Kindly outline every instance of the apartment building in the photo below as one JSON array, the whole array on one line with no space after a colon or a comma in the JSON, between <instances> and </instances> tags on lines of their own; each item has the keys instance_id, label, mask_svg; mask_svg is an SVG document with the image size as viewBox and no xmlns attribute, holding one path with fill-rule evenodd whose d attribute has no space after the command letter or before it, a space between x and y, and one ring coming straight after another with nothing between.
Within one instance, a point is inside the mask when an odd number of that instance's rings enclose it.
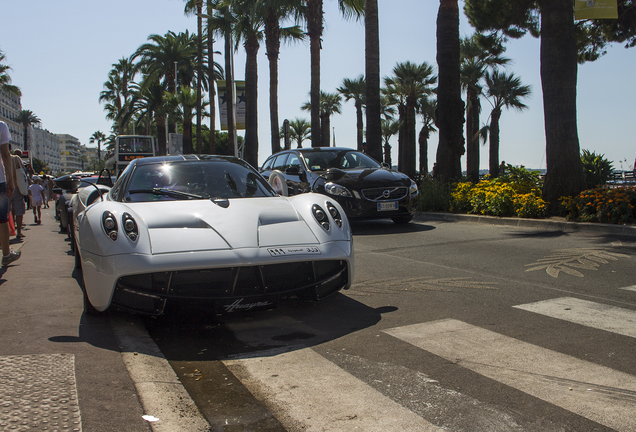
<instances>
[{"instance_id":1,"label":"apartment building","mask_svg":"<svg viewBox=\"0 0 636 432\"><path fill-rule=\"evenodd\" d=\"M60 156L61 154L60 163L60 171L67 173L73 173L82 169L81 146L80 140L70 134L56 134L56 136L59 140Z\"/></svg>"},{"instance_id":2,"label":"apartment building","mask_svg":"<svg viewBox=\"0 0 636 432\"><path fill-rule=\"evenodd\" d=\"M22 110L20 97L5 90L1 90L0 93L0 120L5 122L8 126L11 134L10 146L11 150L18 148L19 149L24 149L24 127L15 121L20 111Z\"/></svg>"}]
</instances>

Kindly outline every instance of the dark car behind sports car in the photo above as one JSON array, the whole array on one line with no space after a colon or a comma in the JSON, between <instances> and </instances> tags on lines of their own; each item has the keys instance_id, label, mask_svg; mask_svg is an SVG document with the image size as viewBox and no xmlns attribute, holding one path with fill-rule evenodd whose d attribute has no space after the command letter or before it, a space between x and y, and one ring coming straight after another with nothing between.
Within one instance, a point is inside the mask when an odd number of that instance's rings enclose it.
<instances>
[{"instance_id":1,"label":"dark car behind sports car","mask_svg":"<svg viewBox=\"0 0 636 432\"><path fill-rule=\"evenodd\" d=\"M328 195L340 203L349 219L369 219L390 218L396 223L407 223L412 219L418 193L417 184L406 175L382 165L364 153L349 148L328 147L287 150L270 156L259 170L280 195L294 195L307 192L316 192Z\"/></svg>"}]
</instances>

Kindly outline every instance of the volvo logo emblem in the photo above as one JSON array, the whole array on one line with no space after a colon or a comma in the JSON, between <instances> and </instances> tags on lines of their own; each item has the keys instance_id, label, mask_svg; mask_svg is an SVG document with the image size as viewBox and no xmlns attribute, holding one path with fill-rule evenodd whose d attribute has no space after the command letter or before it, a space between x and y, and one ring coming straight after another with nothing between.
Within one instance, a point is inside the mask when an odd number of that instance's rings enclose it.
<instances>
[{"instance_id":1,"label":"volvo logo emblem","mask_svg":"<svg viewBox=\"0 0 636 432\"><path fill-rule=\"evenodd\" d=\"M386 199L390 197L392 191L390 190L384 190L382 193L382 197Z\"/></svg>"}]
</instances>

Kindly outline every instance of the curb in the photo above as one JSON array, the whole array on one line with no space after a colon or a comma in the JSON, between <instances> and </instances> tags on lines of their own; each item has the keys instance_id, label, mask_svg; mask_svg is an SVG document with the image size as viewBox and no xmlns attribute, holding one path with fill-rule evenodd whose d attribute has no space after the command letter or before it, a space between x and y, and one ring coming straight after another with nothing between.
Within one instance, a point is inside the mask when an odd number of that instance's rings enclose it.
<instances>
[{"instance_id":1,"label":"curb","mask_svg":"<svg viewBox=\"0 0 636 432\"><path fill-rule=\"evenodd\" d=\"M632 236L636 236L636 226L593 223L572 222L546 219L529 219L478 215L445 213L419 212L414 215L414 220L419 221L435 220L439 221L480 223L485 224L549 230L557 230L565 232L586 232L606 234Z\"/></svg>"}]
</instances>

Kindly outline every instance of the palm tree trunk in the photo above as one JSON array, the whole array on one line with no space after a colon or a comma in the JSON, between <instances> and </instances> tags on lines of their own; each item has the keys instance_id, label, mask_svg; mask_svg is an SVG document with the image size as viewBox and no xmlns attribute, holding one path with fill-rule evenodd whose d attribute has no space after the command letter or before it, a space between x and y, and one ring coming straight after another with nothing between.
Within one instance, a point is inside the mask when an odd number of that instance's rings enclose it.
<instances>
[{"instance_id":1,"label":"palm tree trunk","mask_svg":"<svg viewBox=\"0 0 636 432\"><path fill-rule=\"evenodd\" d=\"M575 31L573 17L573 2L569 0L542 0L541 5L541 46L540 50L545 129L546 133L546 163L547 169L543 192L544 198L553 207L557 206L559 197L577 195L585 186L582 164L580 158L580 151L577 127L576 106L577 64L577 52Z\"/></svg>"},{"instance_id":2,"label":"palm tree trunk","mask_svg":"<svg viewBox=\"0 0 636 432\"><path fill-rule=\"evenodd\" d=\"M166 155L167 142L166 141L166 128L165 124L166 120L166 115L159 115L155 114L155 120L157 132L158 155Z\"/></svg>"},{"instance_id":3,"label":"palm tree trunk","mask_svg":"<svg viewBox=\"0 0 636 432\"><path fill-rule=\"evenodd\" d=\"M444 182L461 177L461 157L464 153L464 142L462 130L464 118L464 104L461 98L460 69L459 15L458 0L441 0L437 20L437 54L439 82L438 87L438 102L436 122L439 132L439 142L437 152L437 176Z\"/></svg>"},{"instance_id":4,"label":"palm tree trunk","mask_svg":"<svg viewBox=\"0 0 636 432\"><path fill-rule=\"evenodd\" d=\"M198 30L197 39L197 92L196 96L197 100L196 115L196 146L197 152L202 153L201 144L201 132L202 110L202 90L203 68L203 39L202 12L203 0L197 0L197 32Z\"/></svg>"},{"instance_id":5,"label":"palm tree trunk","mask_svg":"<svg viewBox=\"0 0 636 432\"><path fill-rule=\"evenodd\" d=\"M270 92L269 98L271 143L272 155L281 150L280 145L278 105L278 59L280 48L280 27L278 18L273 8L269 8L267 14L265 23L266 45L266 53L269 63L269 70L270 78L269 82Z\"/></svg>"},{"instance_id":6,"label":"palm tree trunk","mask_svg":"<svg viewBox=\"0 0 636 432\"><path fill-rule=\"evenodd\" d=\"M215 155L216 151L215 135L216 115L215 100L216 96L215 87L214 62L213 58L214 52L214 43L213 30L211 24L211 18L213 11L212 0L207 0L207 7L208 17L206 21L207 25L208 58L208 73L210 105L209 104L210 114L210 123L209 127L210 131L208 152Z\"/></svg>"},{"instance_id":7,"label":"palm tree trunk","mask_svg":"<svg viewBox=\"0 0 636 432\"><path fill-rule=\"evenodd\" d=\"M330 118L329 114L323 113L322 113L320 119L321 117L321 138L322 142L324 145L322 146L329 147L330 145Z\"/></svg>"},{"instance_id":8,"label":"palm tree trunk","mask_svg":"<svg viewBox=\"0 0 636 432\"><path fill-rule=\"evenodd\" d=\"M323 0L307 0L307 24L310 41L310 54L311 72L310 91L312 147L329 146L329 143L324 144L321 135L320 108L320 59L321 41L323 30Z\"/></svg>"},{"instance_id":9,"label":"palm tree trunk","mask_svg":"<svg viewBox=\"0 0 636 432\"><path fill-rule=\"evenodd\" d=\"M228 145L227 154L237 156L235 153L234 143L236 142L236 134L235 119L233 114L235 109L235 102L234 85L232 58L232 29L227 29L225 36L225 50L226 96L228 127Z\"/></svg>"},{"instance_id":10,"label":"palm tree trunk","mask_svg":"<svg viewBox=\"0 0 636 432\"><path fill-rule=\"evenodd\" d=\"M363 111L363 107L361 101L355 100L356 113L357 135L357 150L362 152L363 148L364 136ZM374 156L370 156L377 160L382 160L381 155L382 157L382 149L380 145L380 159L376 159ZM367 143L367 153L369 153L368 141Z\"/></svg>"},{"instance_id":11,"label":"palm tree trunk","mask_svg":"<svg viewBox=\"0 0 636 432\"><path fill-rule=\"evenodd\" d=\"M398 114L400 122L400 125L398 133L398 171L404 172L405 166L405 149L407 140L406 125L406 107L402 104L398 104Z\"/></svg>"},{"instance_id":12,"label":"palm tree trunk","mask_svg":"<svg viewBox=\"0 0 636 432\"><path fill-rule=\"evenodd\" d=\"M391 147L388 141L389 140L387 140L384 145L384 162L388 164L390 168L392 166L391 153Z\"/></svg>"},{"instance_id":13,"label":"palm tree trunk","mask_svg":"<svg viewBox=\"0 0 636 432\"><path fill-rule=\"evenodd\" d=\"M491 178L497 178L499 174L499 151L500 135L499 122L501 115L501 108L494 108L491 114L491 117L489 139L489 169Z\"/></svg>"},{"instance_id":14,"label":"palm tree trunk","mask_svg":"<svg viewBox=\"0 0 636 432\"><path fill-rule=\"evenodd\" d=\"M367 151L370 156L377 160L382 160L382 141L381 118L380 93L380 64L379 31L378 0L365 0L365 48L366 104L367 134L366 133Z\"/></svg>"},{"instance_id":15,"label":"palm tree trunk","mask_svg":"<svg viewBox=\"0 0 636 432\"><path fill-rule=\"evenodd\" d=\"M245 84L246 96L246 122L244 159L254 167L258 167L258 111L257 106L258 92L257 88L258 84L257 61L257 56L259 48L259 42L252 37L249 37L245 43L246 56Z\"/></svg>"},{"instance_id":16,"label":"palm tree trunk","mask_svg":"<svg viewBox=\"0 0 636 432\"><path fill-rule=\"evenodd\" d=\"M184 119L183 130L183 154L193 154L192 129L192 119L191 117L187 120Z\"/></svg>"},{"instance_id":17,"label":"palm tree trunk","mask_svg":"<svg viewBox=\"0 0 636 432\"><path fill-rule=\"evenodd\" d=\"M475 135L479 126L479 111L478 106L479 102L477 94L473 88L469 87L467 91L467 99L468 101L466 111L466 153L467 175L470 181L475 182L479 181L479 137Z\"/></svg>"},{"instance_id":18,"label":"palm tree trunk","mask_svg":"<svg viewBox=\"0 0 636 432\"><path fill-rule=\"evenodd\" d=\"M425 125L421 128L418 139L419 147L419 166L420 178L425 178L428 173L428 158L427 154L428 150L428 141L430 134L427 126Z\"/></svg>"},{"instance_id":19,"label":"palm tree trunk","mask_svg":"<svg viewBox=\"0 0 636 432\"><path fill-rule=\"evenodd\" d=\"M410 177L415 179L416 171L416 124L415 101L410 98L407 98L405 131L407 139L404 155L404 173Z\"/></svg>"}]
</instances>

